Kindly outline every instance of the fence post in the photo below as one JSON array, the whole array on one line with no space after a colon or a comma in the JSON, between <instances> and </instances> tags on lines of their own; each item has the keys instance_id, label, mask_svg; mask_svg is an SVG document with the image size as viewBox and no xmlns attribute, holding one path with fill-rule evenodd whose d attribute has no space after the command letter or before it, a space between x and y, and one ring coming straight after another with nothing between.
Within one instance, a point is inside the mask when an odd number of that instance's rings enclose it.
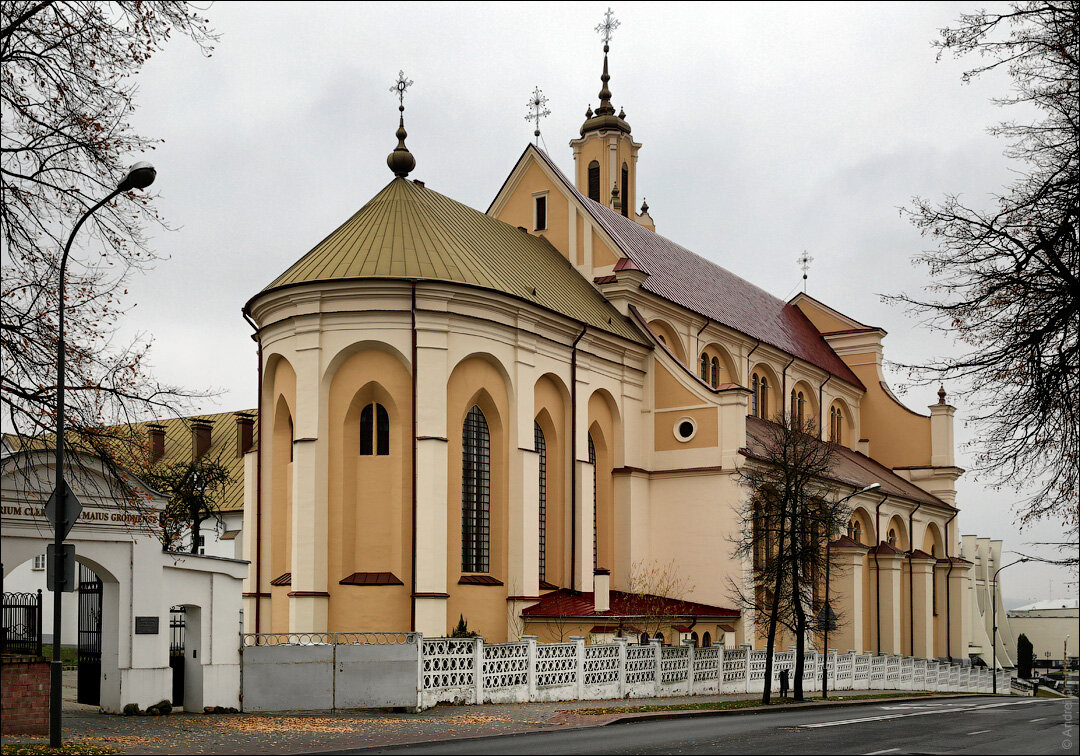
<instances>
[{"instance_id":1,"label":"fence post","mask_svg":"<svg viewBox=\"0 0 1080 756\"><path fill-rule=\"evenodd\" d=\"M717 666L717 687L716 694L719 695L723 694L725 661L725 647L722 642L718 645Z\"/></svg>"},{"instance_id":2,"label":"fence post","mask_svg":"<svg viewBox=\"0 0 1080 756\"><path fill-rule=\"evenodd\" d=\"M538 636L534 635L522 635L522 640L527 643L527 700L531 702L536 700L537 690L537 646Z\"/></svg>"},{"instance_id":3,"label":"fence post","mask_svg":"<svg viewBox=\"0 0 1080 756\"><path fill-rule=\"evenodd\" d=\"M687 640L682 643L687 649L687 695L693 695L695 682L694 670L695 650L696 646L692 640Z\"/></svg>"},{"instance_id":4,"label":"fence post","mask_svg":"<svg viewBox=\"0 0 1080 756\"><path fill-rule=\"evenodd\" d=\"M751 649L751 645L743 643L740 647L744 650L745 660L745 693L751 693L751 668L750 663Z\"/></svg>"},{"instance_id":5,"label":"fence post","mask_svg":"<svg viewBox=\"0 0 1080 756\"><path fill-rule=\"evenodd\" d=\"M615 638L618 648L618 695L620 699L625 698L627 694L627 685L626 681L627 665L627 657L628 639L624 637L620 636Z\"/></svg>"},{"instance_id":6,"label":"fence post","mask_svg":"<svg viewBox=\"0 0 1080 756\"><path fill-rule=\"evenodd\" d=\"M417 648L417 702L416 711L419 712L423 710L423 698L424 682L423 669L424 665L423 648L423 634L418 632L414 632L409 635L415 640Z\"/></svg>"},{"instance_id":7,"label":"fence post","mask_svg":"<svg viewBox=\"0 0 1080 756\"><path fill-rule=\"evenodd\" d=\"M483 703L483 647L484 643L483 639L478 637L474 642L473 666L474 672L474 680L476 704L478 705Z\"/></svg>"},{"instance_id":8,"label":"fence post","mask_svg":"<svg viewBox=\"0 0 1080 756\"><path fill-rule=\"evenodd\" d=\"M583 636L572 636L568 639L575 644L576 678L576 700L584 700L584 681L585 645Z\"/></svg>"},{"instance_id":9,"label":"fence post","mask_svg":"<svg viewBox=\"0 0 1080 756\"><path fill-rule=\"evenodd\" d=\"M654 653L654 697L660 697L662 689L662 642L655 638L650 640L650 643L653 647Z\"/></svg>"}]
</instances>

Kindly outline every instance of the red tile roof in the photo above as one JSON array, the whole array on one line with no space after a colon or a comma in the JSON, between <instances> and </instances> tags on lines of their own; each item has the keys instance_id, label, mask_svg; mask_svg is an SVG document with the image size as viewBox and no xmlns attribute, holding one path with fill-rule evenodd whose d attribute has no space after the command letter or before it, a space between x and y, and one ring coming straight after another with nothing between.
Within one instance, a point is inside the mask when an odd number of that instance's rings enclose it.
<instances>
[{"instance_id":1,"label":"red tile roof","mask_svg":"<svg viewBox=\"0 0 1080 756\"><path fill-rule=\"evenodd\" d=\"M835 453L831 479L842 484L858 488L876 482L882 484L878 493L896 496L950 510L956 510L953 506L925 491L878 462L858 452L839 445L834 445ZM747 416L747 448L743 450L744 456L765 461L764 444L768 436L769 421L752 416Z\"/></svg>"},{"instance_id":2,"label":"red tile roof","mask_svg":"<svg viewBox=\"0 0 1080 756\"><path fill-rule=\"evenodd\" d=\"M609 592L609 611L595 612L593 593L578 593L561 589L542 597L538 603L523 610L522 615L528 617L636 617L662 614L681 617L719 617L736 620L741 613L737 610L657 596L634 594L613 590Z\"/></svg>"},{"instance_id":3,"label":"red tile roof","mask_svg":"<svg viewBox=\"0 0 1080 756\"><path fill-rule=\"evenodd\" d=\"M648 291L806 361L860 388L865 388L859 379L832 349L805 315L795 306L783 301L718 265L581 194L545 152L530 145L616 243L630 261L616 264L616 270L632 267L649 273L642 287Z\"/></svg>"},{"instance_id":4,"label":"red tile roof","mask_svg":"<svg viewBox=\"0 0 1080 756\"><path fill-rule=\"evenodd\" d=\"M339 581L339 585L403 585L403 582L391 572L355 572Z\"/></svg>"}]
</instances>

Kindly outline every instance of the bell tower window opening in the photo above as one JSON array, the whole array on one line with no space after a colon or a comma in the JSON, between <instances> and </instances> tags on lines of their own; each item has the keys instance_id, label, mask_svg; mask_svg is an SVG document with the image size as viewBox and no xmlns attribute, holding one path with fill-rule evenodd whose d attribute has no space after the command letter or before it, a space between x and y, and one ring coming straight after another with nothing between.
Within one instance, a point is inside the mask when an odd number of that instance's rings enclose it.
<instances>
[{"instance_id":1,"label":"bell tower window opening","mask_svg":"<svg viewBox=\"0 0 1080 756\"><path fill-rule=\"evenodd\" d=\"M588 197L595 201L600 202L600 166L598 161L594 160L588 164Z\"/></svg>"},{"instance_id":2,"label":"bell tower window opening","mask_svg":"<svg viewBox=\"0 0 1080 756\"><path fill-rule=\"evenodd\" d=\"M485 572L489 571L490 517L490 432L484 416L478 406L473 406L466 417L463 427L462 458L462 572Z\"/></svg>"},{"instance_id":3,"label":"bell tower window opening","mask_svg":"<svg viewBox=\"0 0 1080 756\"><path fill-rule=\"evenodd\" d=\"M539 569L539 579L542 581L546 580L546 497L547 459L546 440L540 425L534 421L534 448L538 455L539 467L538 485L539 495L539 541L538 545Z\"/></svg>"},{"instance_id":4,"label":"bell tower window opening","mask_svg":"<svg viewBox=\"0 0 1080 756\"><path fill-rule=\"evenodd\" d=\"M621 170L621 194L622 206L621 211L624 217L628 217L630 201L629 196L629 173L627 164L623 162Z\"/></svg>"}]
</instances>

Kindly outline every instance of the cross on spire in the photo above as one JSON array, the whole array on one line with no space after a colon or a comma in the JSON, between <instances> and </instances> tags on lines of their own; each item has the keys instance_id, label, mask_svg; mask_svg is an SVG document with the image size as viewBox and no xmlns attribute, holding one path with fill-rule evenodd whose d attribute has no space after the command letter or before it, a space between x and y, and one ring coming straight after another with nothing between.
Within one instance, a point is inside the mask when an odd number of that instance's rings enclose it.
<instances>
[{"instance_id":1,"label":"cross on spire","mask_svg":"<svg viewBox=\"0 0 1080 756\"><path fill-rule=\"evenodd\" d=\"M550 115L550 110L547 108L548 100L538 86L535 87L530 99L527 104L528 112L525 118L526 121L535 122L534 136L538 141L540 134L540 120Z\"/></svg>"},{"instance_id":2,"label":"cross on spire","mask_svg":"<svg viewBox=\"0 0 1080 756\"><path fill-rule=\"evenodd\" d=\"M399 109L404 110L403 102L406 91L414 82L406 78L403 70L399 70L398 79L389 89L389 91L396 94L399 99Z\"/></svg>"},{"instance_id":3,"label":"cross on spire","mask_svg":"<svg viewBox=\"0 0 1080 756\"><path fill-rule=\"evenodd\" d=\"M801 256L797 260L801 267L803 274L803 284L804 294L806 291L806 284L808 276L808 272L810 265L814 260L814 258L808 254L808 252L804 250Z\"/></svg>"},{"instance_id":4,"label":"cross on spire","mask_svg":"<svg viewBox=\"0 0 1080 756\"><path fill-rule=\"evenodd\" d=\"M605 13L603 21L595 27L595 31L599 33L606 49L608 46L611 38L614 32L618 27L620 23L614 16L610 6Z\"/></svg>"}]
</instances>

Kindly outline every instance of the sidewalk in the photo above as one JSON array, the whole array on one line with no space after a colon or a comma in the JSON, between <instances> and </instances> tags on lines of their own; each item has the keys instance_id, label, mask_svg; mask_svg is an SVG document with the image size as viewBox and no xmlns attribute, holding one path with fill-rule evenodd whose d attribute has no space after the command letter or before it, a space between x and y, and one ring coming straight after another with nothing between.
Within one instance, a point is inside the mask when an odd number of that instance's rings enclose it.
<instances>
[{"instance_id":1,"label":"sidewalk","mask_svg":"<svg viewBox=\"0 0 1080 756\"><path fill-rule=\"evenodd\" d=\"M441 705L421 713L397 713L381 710L214 715L175 713L166 717L101 715L95 708L74 703L74 689L65 683L64 739L115 746L125 753L166 754L203 753L290 753L383 746L424 741L477 737L571 728L601 726L626 717L618 714L593 715L577 714L579 710L611 707L698 703L754 698L746 695L675 697L670 698L465 706ZM24 742L32 738L4 736L3 741ZM752 708L730 713L752 713ZM659 713L634 716L666 716ZM687 710L673 713L685 717ZM880 691L885 694L902 691Z\"/></svg>"}]
</instances>

